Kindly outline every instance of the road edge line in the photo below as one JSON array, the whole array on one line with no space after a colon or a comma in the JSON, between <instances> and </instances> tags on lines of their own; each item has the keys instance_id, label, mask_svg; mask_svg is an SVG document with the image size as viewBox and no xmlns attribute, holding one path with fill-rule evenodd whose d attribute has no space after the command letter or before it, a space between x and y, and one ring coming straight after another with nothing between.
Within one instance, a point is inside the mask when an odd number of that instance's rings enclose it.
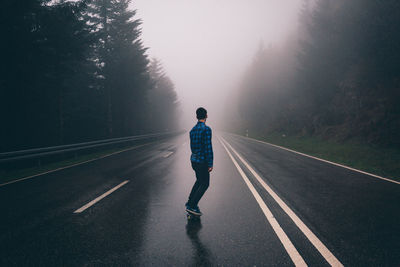
<instances>
[{"instance_id":1,"label":"road edge line","mask_svg":"<svg viewBox=\"0 0 400 267\"><path fill-rule=\"evenodd\" d=\"M296 225L313 245L320 253L331 266L344 266L333 254L305 224L287 205L264 181L260 176L240 155L225 139L221 137L236 155L239 159L254 176L258 181L264 188L274 199L278 204L292 220Z\"/></svg>"},{"instance_id":2,"label":"road edge line","mask_svg":"<svg viewBox=\"0 0 400 267\"><path fill-rule=\"evenodd\" d=\"M263 141L252 138L239 135L238 134L228 133L229 134L237 136L242 138L247 139L272 146L288 151L294 153L310 158L330 164L347 169L363 174L379 179L383 180L397 184L400 184L400 181L398 181L387 178L374 174L357 169L344 165L330 161L313 156L300 152L287 148L277 145Z\"/></svg>"},{"instance_id":3,"label":"road edge line","mask_svg":"<svg viewBox=\"0 0 400 267\"><path fill-rule=\"evenodd\" d=\"M270 224L278 237L295 266L307 266L304 260L299 253L274 216L255 188L232 155L228 149L218 136L219 140L228 154L237 169L239 173L242 177L245 183L253 195L264 214Z\"/></svg>"},{"instance_id":4,"label":"road edge line","mask_svg":"<svg viewBox=\"0 0 400 267\"><path fill-rule=\"evenodd\" d=\"M156 142L152 142L148 143L140 145L126 149L119 151L114 152L97 158L88 160L83 162L81 162L66 166L51 170L41 173L26 177L21 178L4 183L0 184L0 187L19 182L30 179L47 174L55 172L73 167L87 163L101 159L117 154L121 153L150 144L154 143Z\"/></svg>"}]
</instances>

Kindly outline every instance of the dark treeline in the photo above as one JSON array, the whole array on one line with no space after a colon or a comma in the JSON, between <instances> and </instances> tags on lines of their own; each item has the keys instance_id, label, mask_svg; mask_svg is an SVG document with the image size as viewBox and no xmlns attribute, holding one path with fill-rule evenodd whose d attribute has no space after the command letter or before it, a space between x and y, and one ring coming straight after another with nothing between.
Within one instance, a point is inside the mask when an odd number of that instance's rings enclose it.
<instances>
[{"instance_id":1,"label":"dark treeline","mask_svg":"<svg viewBox=\"0 0 400 267\"><path fill-rule=\"evenodd\" d=\"M0 14L2 38L0 45L1 60L0 65L1 146L0 151L55 145L106 138L117 137L175 129L178 103L173 84L167 76L157 60L151 65L141 40L141 21L136 18L136 12L129 8L130 0L55 1L41 0L19 1L7 0L2 2ZM170 119L168 124L157 119L167 114ZM152 67L156 63L157 69Z\"/></svg>"},{"instance_id":2,"label":"dark treeline","mask_svg":"<svg viewBox=\"0 0 400 267\"><path fill-rule=\"evenodd\" d=\"M352 140L400 147L399 135L400 125L400 69L398 65L400 61L400 32L397 27L400 23L400 2L395 0L382 1L374 0L320 0L315 2L305 1L300 18L300 26L297 34L286 44L281 47L261 47L255 56L254 61L248 69L241 85L238 104L238 120L237 129L246 130L260 133L277 132L293 134L318 136L341 141Z\"/></svg>"}]
</instances>

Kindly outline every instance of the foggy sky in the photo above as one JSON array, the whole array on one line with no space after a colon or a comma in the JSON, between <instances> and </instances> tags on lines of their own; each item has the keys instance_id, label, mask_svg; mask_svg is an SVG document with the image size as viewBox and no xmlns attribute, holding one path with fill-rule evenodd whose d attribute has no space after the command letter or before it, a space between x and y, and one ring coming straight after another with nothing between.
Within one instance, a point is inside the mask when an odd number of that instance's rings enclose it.
<instances>
[{"instance_id":1,"label":"foggy sky","mask_svg":"<svg viewBox=\"0 0 400 267\"><path fill-rule=\"evenodd\" d=\"M266 45L277 45L281 42L285 41L289 33L297 28L297 18L301 4L301 0L137 0L132 2L132 8L137 10L137 18L143 19L142 30L142 37L145 46L149 48L148 53L150 57L156 57L161 60L168 74L175 84L183 114L183 127L188 130L195 122L194 111L199 106L203 106L208 110L209 116L207 123L214 128L218 128L218 122L223 120L224 105L229 104L229 95L237 86L246 68L250 63L261 41Z\"/></svg>"}]
</instances>

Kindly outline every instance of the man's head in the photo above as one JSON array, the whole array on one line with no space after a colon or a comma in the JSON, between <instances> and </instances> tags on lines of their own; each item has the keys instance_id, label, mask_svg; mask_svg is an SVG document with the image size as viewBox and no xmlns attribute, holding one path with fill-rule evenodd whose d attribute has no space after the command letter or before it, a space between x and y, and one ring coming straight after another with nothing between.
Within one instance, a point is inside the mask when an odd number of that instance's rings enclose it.
<instances>
[{"instance_id":1,"label":"man's head","mask_svg":"<svg viewBox=\"0 0 400 267\"><path fill-rule=\"evenodd\" d=\"M196 116L198 120L205 120L207 117L207 110L202 107L199 107L196 111Z\"/></svg>"}]
</instances>

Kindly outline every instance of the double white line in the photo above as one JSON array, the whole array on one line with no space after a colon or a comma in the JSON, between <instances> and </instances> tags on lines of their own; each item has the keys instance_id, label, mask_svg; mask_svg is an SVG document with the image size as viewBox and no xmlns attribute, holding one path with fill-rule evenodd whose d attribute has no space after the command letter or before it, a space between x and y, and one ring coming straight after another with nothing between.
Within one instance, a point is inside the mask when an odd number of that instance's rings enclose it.
<instances>
[{"instance_id":1,"label":"double white line","mask_svg":"<svg viewBox=\"0 0 400 267\"><path fill-rule=\"evenodd\" d=\"M286 213L314 246L331 266L344 266L329 250L318 238L300 219L286 204L264 181L260 176L239 154L223 137L217 137L225 149L247 185L252 193L267 219L271 225L293 262L297 266L308 266L277 221L270 210L265 203L237 162L228 149L227 145L237 157L246 167L263 187Z\"/></svg>"}]
</instances>

